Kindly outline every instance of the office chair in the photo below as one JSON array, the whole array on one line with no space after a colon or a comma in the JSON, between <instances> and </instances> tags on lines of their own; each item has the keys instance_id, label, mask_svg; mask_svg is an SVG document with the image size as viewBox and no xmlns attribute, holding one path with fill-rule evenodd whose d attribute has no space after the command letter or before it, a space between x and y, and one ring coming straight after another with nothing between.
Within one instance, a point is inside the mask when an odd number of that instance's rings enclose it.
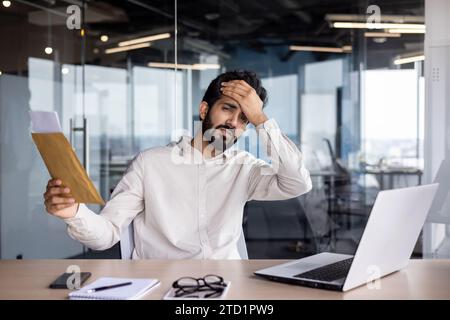
<instances>
[{"instance_id":1,"label":"office chair","mask_svg":"<svg viewBox=\"0 0 450 320\"><path fill-rule=\"evenodd\" d=\"M350 231L351 225L351 221L350 217L354 217L360 219L366 219L369 213L369 209L364 204L365 195L364 190L360 190L353 178L351 172L338 158L333 149L330 140L326 138L324 138L331 160L331 170L336 173L333 181L329 178L324 178L324 183L327 187L328 191L327 198L330 204L328 211L332 220L336 222L336 219L341 219L344 215L346 218L346 228Z\"/></svg>"},{"instance_id":2,"label":"office chair","mask_svg":"<svg viewBox=\"0 0 450 320\"><path fill-rule=\"evenodd\" d=\"M129 226L125 228L121 234L120 246L121 258L123 260L128 260L132 259L132 254L135 246L134 241L134 226L132 221ZM241 228L241 234L237 244L238 251L241 259L246 260L248 259L248 254L245 241L243 230Z\"/></svg>"},{"instance_id":3,"label":"office chair","mask_svg":"<svg viewBox=\"0 0 450 320\"><path fill-rule=\"evenodd\" d=\"M349 170L345 167L337 157L332 147L331 142L328 138L323 138L327 146L327 147L331 161L332 164L330 169L331 169L338 174L337 178L335 182L336 186L345 186L351 184L351 174Z\"/></svg>"}]
</instances>

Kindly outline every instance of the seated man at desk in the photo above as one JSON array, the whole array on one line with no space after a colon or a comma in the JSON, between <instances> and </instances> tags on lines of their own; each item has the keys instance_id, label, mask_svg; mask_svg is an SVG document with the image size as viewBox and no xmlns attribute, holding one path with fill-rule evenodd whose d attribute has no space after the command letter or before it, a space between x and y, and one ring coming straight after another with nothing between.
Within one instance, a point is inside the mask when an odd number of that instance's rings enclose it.
<instances>
[{"instance_id":1,"label":"seated man at desk","mask_svg":"<svg viewBox=\"0 0 450 320\"><path fill-rule=\"evenodd\" d=\"M248 200L280 200L296 197L311 190L311 180L299 150L280 130L275 119L269 119L262 110L268 96L255 73L247 71L231 71L220 75L210 83L199 106L199 115L202 122L201 129L193 137L183 136L178 142L140 152L131 163L100 214L96 214L83 204L78 204L70 195L70 190L58 179L49 181L44 195L46 208L49 213L67 222L69 235L95 251L108 249L120 240L121 231L134 221L135 244L133 259L240 259L236 244L240 237L244 206ZM255 126L261 141L267 149L271 164L256 158L248 152L231 148L246 129L249 122Z\"/></svg>"}]
</instances>

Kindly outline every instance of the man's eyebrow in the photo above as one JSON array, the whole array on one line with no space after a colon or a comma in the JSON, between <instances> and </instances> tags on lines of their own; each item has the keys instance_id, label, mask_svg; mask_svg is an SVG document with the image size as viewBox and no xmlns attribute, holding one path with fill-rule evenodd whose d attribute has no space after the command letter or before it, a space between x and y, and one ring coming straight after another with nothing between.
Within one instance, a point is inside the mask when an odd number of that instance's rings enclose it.
<instances>
[{"instance_id":1,"label":"man's eyebrow","mask_svg":"<svg viewBox=\"0 0 450 320\"><path fill-rule=\"evenodd\" d=\"M224 103L224 105L228 106L234 109L238 109L239 108L235 105L228 103Z\"/></svg>"}]
</instances>

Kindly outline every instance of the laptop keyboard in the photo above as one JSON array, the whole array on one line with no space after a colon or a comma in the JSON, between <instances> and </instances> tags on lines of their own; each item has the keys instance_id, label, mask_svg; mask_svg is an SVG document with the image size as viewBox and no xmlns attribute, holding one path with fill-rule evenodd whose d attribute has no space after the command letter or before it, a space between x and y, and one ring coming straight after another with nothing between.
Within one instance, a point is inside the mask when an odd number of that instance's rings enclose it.
<instances>
[{"instance_id":1,"label":"laptop keyboard","mask_svg":"<svg viewBox=\"0 0 450 320\"><path fill-rule=\"evenodd\" d=\"M331 264L314 269L294 276L294 277L310 279L314 280L330 282L346 277L352 263L353 257L348 259L344 260Z\"/></svg>"}]
</instances>

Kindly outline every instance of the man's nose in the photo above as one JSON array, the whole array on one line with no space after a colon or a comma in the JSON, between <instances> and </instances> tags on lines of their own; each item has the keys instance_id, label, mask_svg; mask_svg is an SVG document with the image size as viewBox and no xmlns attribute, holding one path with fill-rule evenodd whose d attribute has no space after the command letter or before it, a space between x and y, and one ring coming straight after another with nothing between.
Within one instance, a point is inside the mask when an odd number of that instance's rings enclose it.
<instances>
[{"instance_id":1,"label":"man's nose","mask_svg":"<svg viewBox=\"0 0 450 320\"><path fill-rule=\"evenodd\" d=\"M227 124L234 128L237 128L239 121L238 123L239 119L239 114L235 113L237 114L235 114L228 119Z\"/></svg>"}]
</instances>

